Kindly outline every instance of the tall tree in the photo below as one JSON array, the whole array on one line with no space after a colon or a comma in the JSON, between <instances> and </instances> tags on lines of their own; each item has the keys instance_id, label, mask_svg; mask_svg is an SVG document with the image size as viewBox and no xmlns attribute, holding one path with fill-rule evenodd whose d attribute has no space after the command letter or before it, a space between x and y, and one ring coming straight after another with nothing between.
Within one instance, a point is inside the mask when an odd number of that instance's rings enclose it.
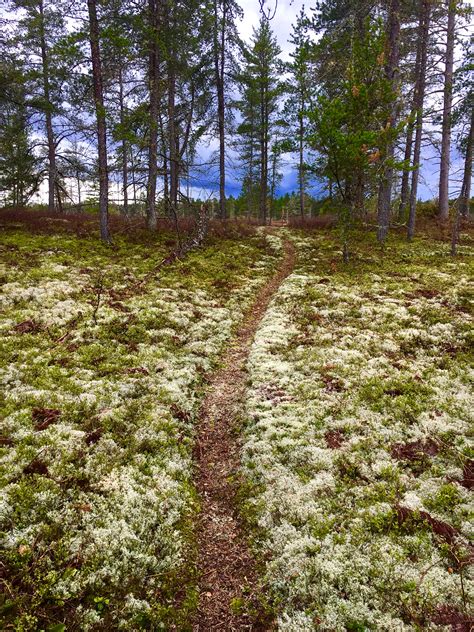
<instances>
[{"instance_id":1,"label":"tall tree","mask_svg":"<svg viewBox=\"0 0 474 632\"><path fill-rule=\"evenodd\" d=\"M99 195L100 233L102 240L107 243L111 241L109 229L108 211L109 197L109 182L107 148L106 119L106 114L104 105L103 82L100 46L100 36L97 12L97 7L96 0L87 0L89 19L89 40L91 52L93 87L96 117L96 124L98 151Z\"/></svg>"},{"instance_id":2,"label":"tall tree","mask_svg":"<svg viewBox=\"0 0 474 632\"><path fill-rule=\"evenodd\" d=\"M277 69L278 58L281 50L266 18L262 16L258 28L254 30L250 47L242 45L245 67L240 76L242 96L252 99L252 104L243 102L240 103L241 114L246 115L252 112L252 121L244 119L243 126L239 127L242 133L249 135L252 140L257 139L258 147L255 163L258 167L259 175L259 216L262 223L267 223L269 194L269 158L272 134L277 120L279 98L281 94L282 85L278 78Z\"/></svg>"},{"instance_id":3,"label":"tall tree","mask_svg":"<svg viewBox=\"0 0 474 632\"><path fill-rule=\"evenodd\" d=\"M38 4L40 47L41 53L42 69L43 89L45 105L45 115L48 150L48 161L49 165L48 178L48 203L49 211L53 213L55 206L55 190L57 177L56 156L56 146L52 122L53 110L50 94L50 62L49 51L46 38L46 25L44 4L43 0L39 0Z\"/></svg>"},{"instance_id":4,"label":"tall tree","mask_svg":"<svg viewBox=\"0 0 474 632\"><path fill-rule=\"evenodd\" d=\"M25 72L30 83L30 106L41 113L43 120L47 151L48 206L50 212L54 212L56 205L56 193L58 189L57 152L58 139L55 131L54 120L59 113L62 105L60 76L62 70L56 51L58 40L64 33L65 26L60 3L56 3L46 0L12 0L11 7L19 11L17 39L17 44L25 60Z\"/></svg>"},{"instance_id":5,"label":"tall tree","mask_svg":"<svg viewBox=\"0 0 474 632\"><path fill-rule=\"evenodd\" d=\"M399 47L400 31L400 0L391 0L388 13L385 55L386 60L385 69L386 80L392 91L390 112L386 124L386 141L382 146L382 156L383 164L378 197L378 228L377 235L379 242L384 242L388 232L390 220L393 176L394 172L393 164L396 136L396 129L398 110L397 90L398 86Z\"/></svg>"},{"instance_id":6,"label":"tall tree","mask_svg":"<svg viewBox=\"0 0 474 632\"><path fill-rule=\"evenodd\" d=\"M413 165L407 233L408 239L411 240L414 236L416 216L416 209L420 167L422 136L423 130L423 112L425 96L426 78L430 24L432 5L432 0L422 0L420 7L419 27L418 28L420 47L420 60L416 82L414 98L414 110L416 114L415 133L415 138L413 156Z\"/></svg>"},{"instance_id":7,"label":"tall tree","mask_svg":"<svg viewBox=\"0 0 474 632\"><path fill-rule=\"evenodd\" d=\"M439 218L445 222L449 217L449 177L451 145L452 107L453 81L454 54L455 36L455 20L457 8L457 4L456 0L446 0L448 17L447 20L447 31L445 57L443 114L442 119L442 135L440 169L439 192Z\"/></svg>"},{"instance_id":8,"label":"tall tree","mask_svg":"<svg viewBox=\"0 0 474 632\"><path fill-rule=\"evenodd\" d=\"M219 208L221 220L226 218L225 178L226 180L225 167L225 63L226 29L228 13L228 4L227 0L222 0L219 4L218 0L213 0L214 15L213 34L213 49L215 81L217 97L217 110L219 145Z\"/></svg>"},{"instance_id":9,"label":"tall tree","mask_svg":"<svg viewBox=\"0 0 474 632\"><path fill-rule=\"evenodd\" d=\"M219 213L221 219L226 219L228 215L226 208L226 197L225 193L226 185L226 108L229 63L232 62L232 50L237 39L235 17L242 17L242 12L235 0L213 0L212 15L214 81L217 101L217 129L219 145Z\"/></svg>"},{"instance_id":10,"label":"tall tree","mask_svg":"<svg viewBox=\"0 0 474 632\"><path fill-rule=\"evenodd\" d=\"M466 139L465 148L465 157L462 184L459 205L459 212L462 217L467 217L469 213L471 194L473 167L474 130L474 103L472 103L471 113L471 117L468 134Z\"/></svg>"},{"instance_id":11,"label":"tall tree","mask_svg":"<svg viewBox=\"0 0 474 632\"><path fill-rule=\"evenodd\" d=\"M314 82L312 76L311 43L307 32L308 20L302 8L294 25L289 39L294 48L290 55L292 60L285 66L292 77L285 83L285 91L288 95L284 112L285 120L290 122L290 133L295 142L290 144L290 148L297 153L298 167L299 210L302 218L305 214L305 192L307 177L305 154L307 143L308 112L315 95Z\"/></svg>"},{"instance_id":12,"label":"tall tree","mask_svg":"<svg viewBox=\"0 0 474 632\"><path fill-rule=\"evenodd\" d=\"M20 86L16 86L16 103L0 100L0 190L7 194L3 202L18 207L25 206L39 187L41 174L38 168L38 159L33 152L30 127L28 123L27 109L25 103L25 96Z\"/></svg>"},{"instance_id":13,"label":"tall tree","mask_svg":"<svg viewBox=\"0 0 474 632\"><path fill-rule=\"evenodd\" d=\"M159 40L160 14L160 0L148 0L148 19L149 41L148 66L149 100L148 169L146 210L147 218L147 225L150 230L156 230L157 225L156 202L156 192L158 168L158 126L159 104Z\"/></svg>"}]
</instances>

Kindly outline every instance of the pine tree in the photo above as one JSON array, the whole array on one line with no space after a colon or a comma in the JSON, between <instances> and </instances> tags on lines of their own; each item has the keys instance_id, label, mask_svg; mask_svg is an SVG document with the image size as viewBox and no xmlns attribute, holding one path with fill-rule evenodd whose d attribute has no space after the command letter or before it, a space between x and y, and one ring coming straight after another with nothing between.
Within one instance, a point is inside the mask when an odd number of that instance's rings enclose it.
<instances>
[{"instance_id":1,"label":"pine tree","mask_svg":"<svg viewBox=\"0 0 474 632\"><path fill-rule=\"evenodd\" d=\"M422 0L420 6L419 24L418 29L419 44L420 48L418 74L416 78L415 90L413 104L413 108L416 118L414 131L415 137L413 159L413 167L409 207L409 214L407 232L408 239L411 240L414 236L416 216L416 210L418 186L420 166L422 135L423 129L423 112L425 97L426 75L431 14L432 9L431 0Z\"/></svg>"},{"instance_id":2,"label":"pine tree","mask_svg":"<svg viewBox=\"0 0 474 632\"><path fill-rule=\"evenodd\" d=\"M217 125L219 145L219 213L222 220L227 218L225 189L226 181L226 153L225 149L226 127L226 108L227 68L232 59L232 49L237 39L235 19L242 16L241 9L234 0L213 0L212 24L213 44L214 79L217 101Z\"/></svg>"},{"instance_id":3,"label":"pine tree","mask_svg":"<svg viewBox=\"0 0 474 632\"><path fill-rule=\"evenodd\" d=\"M379 241L383 243L387 237L390 220L394 167L393 165L397 132L396 128L398 113L398 70L400 54L400 0L391 0L388 12L386 42L384 54L385 60L385 74L388 85L391 91L389 113L386 123L386 142L382 144L381 156L383 163L380 184L378 194L378 226L377 237Z\"/></svg>"},{"instance_id":4,"label":"pine tree","mask_svg":"<svg viewBox=\"0 0 474 632\"><path fill-rule=\"evenodd\" d=\"M25 72L28 78L30 93L33 97L30 101L30 106L40 112L43 118L46 138L48 171L48 205L50 212L55 212L58 186L57 153L58 140L55 128L55 119L61 114L62 106L61 83L61 76L63 69L56 51L57 44L65 29L61 3L44 0L12 0L10 5L12 9L20 10L22 17L18 20L17 43L25 58Z\"/></svg>"},{"instance_id":5,"label":"pine tree","mask_svg":"<svg viewBox=\"0 0 474 632\"><path fill-rule=\"evenodd\" d=\"M305 192L307 177L305 154L307 143L308 112L315 97L315 87L312 76L312 46L307 34L308 20L303 9L299 13L290 38L290 42L294 47L290 55L292 60L285 66L291 77L285 84L285 91L288 95L285 106L285 120L290 121L290 142L288 148L297 153L298 163L299 210L302 218L305 214Z\"/></svg>"},{"instance_id":6,"label":"pine tree","mask_svg":"<svg viewBox=\"0 0 474 632\"><path fill-rule=\"evenodd\" d=\"M100 36L96 0L88 0L89 28L89 38L91 53L94 98L96 115L96 122L98 149L99 193L100 232L102 240L107 243L111 241L109 229L108 216L109 192L109 181L107 147L106 114L104 105L103 84L102 67L100 47Z\"/></svg>"},{"instance_id":7,"label":"pine tree","mask_svg":"<svg viewBox=\"0 0 474 632\"><path fill-rule=\"evenodd\" d=\"M7 51L2 51L2 60L0 64L0 135L0 190L6 193L3 203L18 207L24 207L39 187L41 178L41 172L38 158L33 151L31 135L31 125L26 102L26 87L24 81L25 74L20 61L16 57L8 55Z\"/></svg>"},{"instance_id":8,"label":"pine tree","mask_svg":"<svg viewBox=\"0 0 474 632\"><path fill-rule=\"evenodd\" d=\"M277 70L278 58L281 51L271 30L267 19L262 17L258 26L255 30L249 47L242 43L242 53L244 61L244 69L239 76L242 99L239 106L243 120L242 124L239 128L239 133L245 138L244 143L246 147L245 154L250 159L251 175L252 181L256 168L258 172L259 198L259 213L260 221L265 224L268 216L269 186L270 179L269 160L272 134L277 121L279 100L282 90L282 84L278 79ZM253 181L249 185L253 189Z\"/></svg>"},{"instance_id":9,"label":"pine tree","mask_svg":"<svg viewBox=\"0 0 474 632\"><path fill-rule=\"evenodd\" d=\"M445 222L449 217L449 176L451 145L452 109L453 75L455 38L455 26L457 7L456 0L447 0L447 25L446 46L444 60L445 64L444 77L444 97L442 123L442 136L439 185L439 218Z\"/></svg>"}]
</instances>

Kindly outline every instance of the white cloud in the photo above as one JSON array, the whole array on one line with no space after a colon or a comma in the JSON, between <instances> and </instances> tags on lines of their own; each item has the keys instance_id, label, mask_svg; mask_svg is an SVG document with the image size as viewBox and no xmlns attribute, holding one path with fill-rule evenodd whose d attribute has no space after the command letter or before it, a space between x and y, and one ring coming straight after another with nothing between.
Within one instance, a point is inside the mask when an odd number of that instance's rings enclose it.
<instances>
[{"instance_id":1,"label":"white cloud","mask_svg":"<svg viewBox=\"0 0 474 632\"><path fill-rule=\"evenodd\" d=\"M266 6L273 8L278 1L276 12L274 17L271 21L271 26L277 38L279 44L282 49L282 57L287 59L291 47L288 41L292 28L297 16L304 4L303 0L266 0ZM258 24L261 14L258 0L241 0L240 5L244 12L244 18L238 25L239 31L242 38L246 40L250 39L253 30Z\"/></svg>"}]
</instances>

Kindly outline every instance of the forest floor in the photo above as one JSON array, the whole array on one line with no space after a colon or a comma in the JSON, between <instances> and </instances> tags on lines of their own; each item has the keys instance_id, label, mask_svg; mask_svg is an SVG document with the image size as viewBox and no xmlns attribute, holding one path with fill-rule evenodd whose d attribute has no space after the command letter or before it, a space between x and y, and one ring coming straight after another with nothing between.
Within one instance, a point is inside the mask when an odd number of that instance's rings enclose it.
<instances>
[{"instance_id":1,"label":"forest floor","mask_svg":"<svg viewBox=\"0 0 474 632\"><path fill-rule=\"evenodd\" d=\"M164 267L158 267L170 249L165 233L148 243L118 237L112 251L91 237L29 232L14 226L3 233L1 247L0 459L2 492L0 515L3 544L0 614L2 629L19 631L140 630L279 630L298 632L317 630L467 630L473 624L468 605L474 601L472 569L473 400L472 385L472 238L465 234L459 256L451 259L447 243L422 236L410 245L393 236L383 253L369 236L357 235L350 264L341 264L336 231L299 231L282 228L252 235L212 238L206 247Z\"/></svg>"},{"instance_id":2,"label":"forest floor","mask_svg":"<svg viewBox=\"0 0 474 632\"><path fill-rule=\"evenodd\" d=\"M198 467L197 489L201 500L197 545L198 549L198 575L201 579L200 588L200 601L194 628L199 631L218 630L236 631L243 630L268 629L269 623L261 611L262 598L253 559L239 524L238 508L236 498L239 487L240 456L235 434L241 421L245 399L247 374L246 365L254 336L273 296L283 281L293 270L295 263L295 248L287 239L284 243L284 257L277 271L259 291L249 310L244 316L243 323L226 351L222 368L214 374L198 417L195 453Z\"/></svg>"}]
</instances>

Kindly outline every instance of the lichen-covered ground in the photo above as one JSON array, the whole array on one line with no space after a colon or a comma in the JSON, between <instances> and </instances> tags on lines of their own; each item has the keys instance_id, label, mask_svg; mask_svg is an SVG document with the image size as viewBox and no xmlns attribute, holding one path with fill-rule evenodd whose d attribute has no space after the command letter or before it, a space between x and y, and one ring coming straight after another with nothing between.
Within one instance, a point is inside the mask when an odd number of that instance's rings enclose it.
<instances>
[{"instance_id":1,"label":"lichen-covered ground","mask_svg":"<svg viewBox=\"0 0 474 632\"><path fill-rule=\"evenodd\" d=\"M258 287L270 276L279 258L279 240L260 236L219 240L154 274L149 274L170 250L164 237L142 245L118 238L112 251L93 239L56 235L34 235L10 229L3 235L0 248L2 293L1 297L0 418L1 512L3 597L0 606L1 629L40 630L185 629L196 600L192 525L197 506L192 478L193 422L206 380Z\"/></svg>"},{"instance_id":2,"label":"lichen-covered ground","mask_svg":"<svg viewBox=\"0 0 474 632\"><path fill-rule=\"evenodd\" d=\"M254 545L262 560L265 578L278 618L278 629L290 632L318 630L470 630L469 606L474 602L473 564L473 464L472 439L474 404L472 385L473 288L472 247L464 246L456 259L449 257L449 245L421 238L411 245L393 240L382 257L374 242L364 237L356 247L356 258L346 267L341 263L336 241L326 235L292 234L299 254L299 266L280 288L257 333L249 361L250 380L243 448L243 469L247 482L244 512L254 528Z\"/></svg>"},{"instance_id":3,"label":"lichen-covered ground","mask_svg":"<svg viewBox=\"0 0 474 632\"><path fill-rule=\"evenodd\" d=\"M281 260L281 239L275 234L211 240L205 248L156 270L170 248L166 234L147 242L118 238L112 250L89 238L34 234L10 228L0 243L0 423L0 529L2 537L0 628L14 631L189 630L197 601L195 522L198 510L192 459L196 417L210 376L248 307ZM269 596L264 605L282 631L469 630L469 605L474 601L472 525L473 446L472 335L472 246L465 235L459 257L450 258L448 244L424 238L408 244L393 237L383 256L370 236L358 236L350 265L341 264L336 232L305 233L281 229L297 248L298 265L276 294L256 334L248 361L249 383L241 433L243 486L241 507Z\"/></svg>"}]
</instances>

